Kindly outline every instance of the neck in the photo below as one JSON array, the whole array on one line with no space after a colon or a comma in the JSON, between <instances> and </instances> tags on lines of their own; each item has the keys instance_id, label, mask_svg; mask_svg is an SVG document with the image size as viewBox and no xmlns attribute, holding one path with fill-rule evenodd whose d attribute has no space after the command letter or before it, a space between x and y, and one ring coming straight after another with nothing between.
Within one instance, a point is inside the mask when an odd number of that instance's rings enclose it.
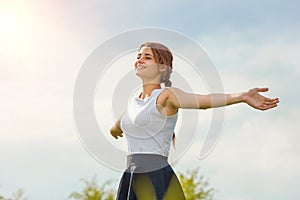
<instances>
[{"instance_id":1,"label":"neck","mask_svg":"<svg viewBox=\"0 0 300 200\"><path fill-rule=\"evenodd\" d=\"M143 88L142 92L140 96L140 98L144 99L146 96L151 96L153 90L158 89L162 88L161 87L161 85L157 83L152 83L150 84L143 84Z\"/></svg>"}]
</instances>

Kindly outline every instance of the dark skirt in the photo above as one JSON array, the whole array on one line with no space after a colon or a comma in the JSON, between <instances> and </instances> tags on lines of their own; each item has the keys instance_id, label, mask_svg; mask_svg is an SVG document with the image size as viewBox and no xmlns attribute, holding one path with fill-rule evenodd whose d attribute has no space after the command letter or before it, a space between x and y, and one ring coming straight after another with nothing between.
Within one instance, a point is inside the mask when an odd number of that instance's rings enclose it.
<instances>
[{"instance_id":1,"label":"dark skirt","mask_svg":"<svg viewBox=\"0 0 300 200\"><path fill-rule=\"evenodd\" d=\"M117 197L117 200L185 200L184 194L181 186L178 179L173 170L171 166L167 163L167 158L159 155L149 154L136 154L128 156L127 161L127 168L122 177L120 181Z\"/></svg>"}]
</instances>

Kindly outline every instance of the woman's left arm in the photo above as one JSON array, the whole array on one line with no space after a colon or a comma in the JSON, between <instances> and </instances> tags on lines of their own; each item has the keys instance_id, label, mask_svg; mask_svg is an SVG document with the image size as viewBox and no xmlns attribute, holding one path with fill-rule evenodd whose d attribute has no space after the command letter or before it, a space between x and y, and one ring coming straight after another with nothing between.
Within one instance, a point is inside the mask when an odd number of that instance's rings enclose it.
<instances>
[{"instance_id":1,"label":"woman's left arm","mask_svg":"<svg viewBox=\"0 0 300 200\"><path fill-rule=\"evenodd\" d=\"M239 103L246 103L250 106L256 109L263 110L267 110L276 107L279 102L279 98L268 98L260 94L262 92L267 92L269 88L253 88L246 92L231 94L209 94L205 95L189 93L183 91L177 88L170 88L169 91L170 91L168 100L170 104L175 108L203 109L214 108L219 107L226 106Z\"/></svg>"}]
</instances>

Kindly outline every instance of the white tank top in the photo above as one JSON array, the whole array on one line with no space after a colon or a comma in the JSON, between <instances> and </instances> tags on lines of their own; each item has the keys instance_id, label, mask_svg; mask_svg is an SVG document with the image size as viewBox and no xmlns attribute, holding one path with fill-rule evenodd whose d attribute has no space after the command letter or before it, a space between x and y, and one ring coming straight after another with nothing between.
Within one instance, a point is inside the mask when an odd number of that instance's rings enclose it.
<instances>
[{"instance_id":1,"label":"white tank top","mask_svg":"<svg viewBox=\"0 0 300 200\"><path fill-rule=\"evenodd\" d=\"M143 99L137 98L133 99L128 108L126 113L123 116L121 120L121 128L126 137L128 149L128 154L158 154L164 156L168 156L171 142L175 127L178 116L178 113L171 116L166 116L160 113L157 108L156 105L157 98L159 95L165 88L153 90L151 96Z\"/></svg>"}]
</instances>

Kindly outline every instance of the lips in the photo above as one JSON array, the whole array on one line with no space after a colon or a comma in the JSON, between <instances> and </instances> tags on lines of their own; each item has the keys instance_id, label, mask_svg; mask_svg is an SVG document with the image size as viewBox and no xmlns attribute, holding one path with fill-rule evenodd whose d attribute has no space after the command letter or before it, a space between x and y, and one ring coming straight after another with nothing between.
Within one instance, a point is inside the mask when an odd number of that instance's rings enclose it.
<instances>
[{"instance_id":1,"label":"lips","mask_svg":"<svg viewBox=\"0 0 300 200\"><path fill-rule=\"evenodd\" d=\"M137 66L136 69L137 71L140 70L147 68L144 66Z\"/></svg>"}]
</instances>

